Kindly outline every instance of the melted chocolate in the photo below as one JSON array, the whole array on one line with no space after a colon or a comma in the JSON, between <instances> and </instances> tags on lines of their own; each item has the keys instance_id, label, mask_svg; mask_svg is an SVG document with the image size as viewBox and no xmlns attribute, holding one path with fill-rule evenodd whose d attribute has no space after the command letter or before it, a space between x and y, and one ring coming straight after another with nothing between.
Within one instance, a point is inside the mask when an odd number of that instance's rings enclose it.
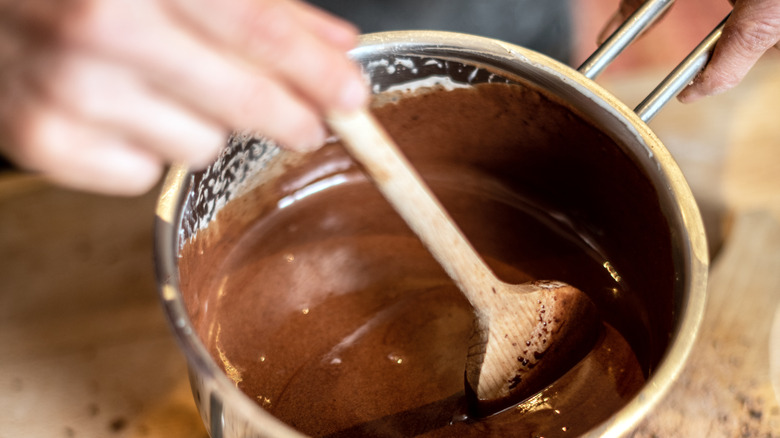
<instances>
[{"instance_id":1,"label":"melted chocolate","mask_svg":"<svg viewBox=\"0 0 780 438\"><path fill-rule=\"evenodd\" d=\"M658 212L641 210L642 224L627 223L623 228L642 227L650 243L642 256L656 257L645 276L639 268L627 266L628 279L615 267L626 265L612 257L630 254L619 232L615 242L602 236L603 226L627 220L617 212L592 211L595 200L583 190L613 177L596 176L594 182L557 176L574 168L572 161L597 151L599 165L616 166L616 175L640 206L655 195L636 170L606 136L542 95L520 86L489 84L470 89L424 93L379 107L374 111L499 278L516 283L537 279L556 279L572 284L592 296L604 318L602 336L590 354L559 380L516 407L480 420L469 420L464 407L464 368L467 342L472 326L472 309L440 267L338 144L331 144L288 167L278 178L231 202L218 216L217 222L184 247L180 264L182 288L194 325L212 355L241 390L280 419L308 434L320 436L507 436L571 436L589 430L625 404L640 389L655 360L653 330L647 326L648 316L640 298L647 291L670 289L671 269L660 259L668 250L668 236ZM554 164L544 149L566 149L575 140L580 144ZM543 172L528 170L544 164L550 164ZM646 289L631 290L632 281Z\"/></svg>"}]
</instances>

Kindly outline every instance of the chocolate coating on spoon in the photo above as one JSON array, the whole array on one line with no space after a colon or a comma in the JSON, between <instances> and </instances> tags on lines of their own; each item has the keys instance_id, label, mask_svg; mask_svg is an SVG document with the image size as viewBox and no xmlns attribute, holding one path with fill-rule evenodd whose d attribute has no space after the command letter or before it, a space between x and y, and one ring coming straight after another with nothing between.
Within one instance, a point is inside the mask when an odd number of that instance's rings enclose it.
<instances>
[{"instance_id":1,"label":"chocolate coating on spoon","mask_svg":"<svg viewBox=\"0 0 780 438\"><path fill-rule=\"evenodd\" d=\"M581 291L562 282L542 281L514 285L499 280L485 263L429 188L383 128L368 111L357 111L346 114L336 113L328 115L328 123L339 136L343 145L359 163L378 188L441 265L474 308L475 326L466 360L466 380L477 412L484 415L510 406L550 383L582 358L592 345L598 330L595 304ZM543 355L547 357L543 366L537 367Z\"/></svg>"},{"instance_id":2,"label":"chocolate coating on spoon","mask_svg":"<svg viewBox=\"0 0 780 438\"><path fill-rule=\"evenodd\" d=\"M530 294L536 305L535 319L532 324L521 319L499 315L507 320L509 324L519 324L506 330L491 329L483 330L476 329L469 342L469 350L465 373L467 402L472 413L479 417L491 415L521 402L551 384L572 368L590 352L600 333L601 322L594 304L582 291L564 283L549 281L535 281L528 285L541 288ZM513 370L504 378L486 383L481 381L484 366L483 361L490 348L501 349L500 354L510 351L515 353L514 360L504 368ZM474 327L480 327L478 320Z\"/></svg>"}]
</instances>

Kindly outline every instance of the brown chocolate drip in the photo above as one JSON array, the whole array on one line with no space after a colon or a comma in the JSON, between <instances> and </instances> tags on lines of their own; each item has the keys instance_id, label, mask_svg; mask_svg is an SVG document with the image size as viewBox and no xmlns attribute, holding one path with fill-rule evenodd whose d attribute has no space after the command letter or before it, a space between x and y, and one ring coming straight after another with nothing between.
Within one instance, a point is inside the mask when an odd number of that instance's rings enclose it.
<instances>
[{"instance_id":1,"label":"brown chocolate drip","mask_svg":"<svg viewBox=\"0 0 780 438\"><path fill-rule=\"evenodd\" d=\"M558 106L524 87L490 84L470 90L436 91L377 108L375 112L497 275L509 283L549 278L567 282L590 294L605 318L603 333L590 354L555 383L511 409L480 420L470 420L466 414L463 378L467 343L472 327L472 310L448 277L337 143L328 145L268 184L226 206L213 226L183 248L180 266L182 287L194 324L215 360L247 395L282 420L308 434L320 436L574 436L602 422L637 393L655 362L654 332L668 330L668 321L650 329L643 296L662 298L670 294L669 239L661 214L646 205L655 196L640 174L604 135ZM612 184L615 177L626 186L613 188L621 200L633 199L629 214L587 194L594 184ZM594 180L584 180L570 159L582 166L596 166ZM633 264L636 250L651 261L646 273ZM573 149L558 162L550 161L549 149ZM623 223L613 236L604 236L603 227ZM644 234L630 246L624 239L641 229ZM615 171L605 176L602 165Z\"/></svg>"}]
</instances>

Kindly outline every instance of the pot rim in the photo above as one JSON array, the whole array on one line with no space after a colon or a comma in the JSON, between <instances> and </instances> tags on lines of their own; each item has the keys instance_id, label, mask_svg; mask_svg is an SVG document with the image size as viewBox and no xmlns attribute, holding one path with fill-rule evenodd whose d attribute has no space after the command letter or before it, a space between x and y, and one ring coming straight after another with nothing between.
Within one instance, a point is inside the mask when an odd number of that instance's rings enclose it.
<instances>
[{"instance_id":1,"label":"pot rim","mask_svg":"<svg viewBox=\"0 0 780 438\"><path fill-rule=\"evenodd\" d=\"M542 70L588 97L625 123L646 148L646 157L639 157L647 168L652 168L663 181L654 181L655 188L664 187L676 206L676 210L666 213L676 216L668 219L671 225L678 224L684 231L682 250L684 255L685 281L682 286L689 293L682 305L675 335L670 340L666 353L641 390L622 408L604 422L588 432L585 436L620 436L637 426L645 415L662 399L682 371L699 332L704 313L709 259L704 227L696 201L677 163L646 123L632 110L606 90L574 69L535 51L497 40L468 34L437 31L395 31L363 35L358 46L350 53L354 56L370 53L380 47L402 53L431 48L438 53L479 53L488 58L510 63L523 63ZM179 229L183 208L194 174L184 166L174 165L168 171L159 196L156 211L154 245L155 266L160 297L165 314L191 368L195 368L214 392L231 400L231 409L269 435L284 437L300 437L305 436L277 419L243 394L220 369L196 334L186 310L179 285L178 269ZM225 419L203 418L207 425Z\"/></svg>"}]
</instances>

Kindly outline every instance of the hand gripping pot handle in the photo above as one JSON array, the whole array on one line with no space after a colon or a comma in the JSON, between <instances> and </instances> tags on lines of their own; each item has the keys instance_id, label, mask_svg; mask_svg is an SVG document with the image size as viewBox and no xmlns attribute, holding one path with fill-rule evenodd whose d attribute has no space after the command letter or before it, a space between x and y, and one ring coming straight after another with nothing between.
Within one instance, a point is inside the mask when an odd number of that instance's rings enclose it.
<instances>
[{"instance_id":1,"label":"hand gripping pot handle","mask_svg":"<svg viewBox=\"0 0 780 438\"><path fill-rule=\"evenodd\" d=\"M652 119L663 106L689 84L708 62L714 47L721 35L725 23L728 18L728 14L713 30L634 110L643 122L647 122ZM648 0L633 13L579 68L579 72L590 79L594 79L626 48L660 17L672 4L674 0Z\"/></svg>"}]
</instances>

